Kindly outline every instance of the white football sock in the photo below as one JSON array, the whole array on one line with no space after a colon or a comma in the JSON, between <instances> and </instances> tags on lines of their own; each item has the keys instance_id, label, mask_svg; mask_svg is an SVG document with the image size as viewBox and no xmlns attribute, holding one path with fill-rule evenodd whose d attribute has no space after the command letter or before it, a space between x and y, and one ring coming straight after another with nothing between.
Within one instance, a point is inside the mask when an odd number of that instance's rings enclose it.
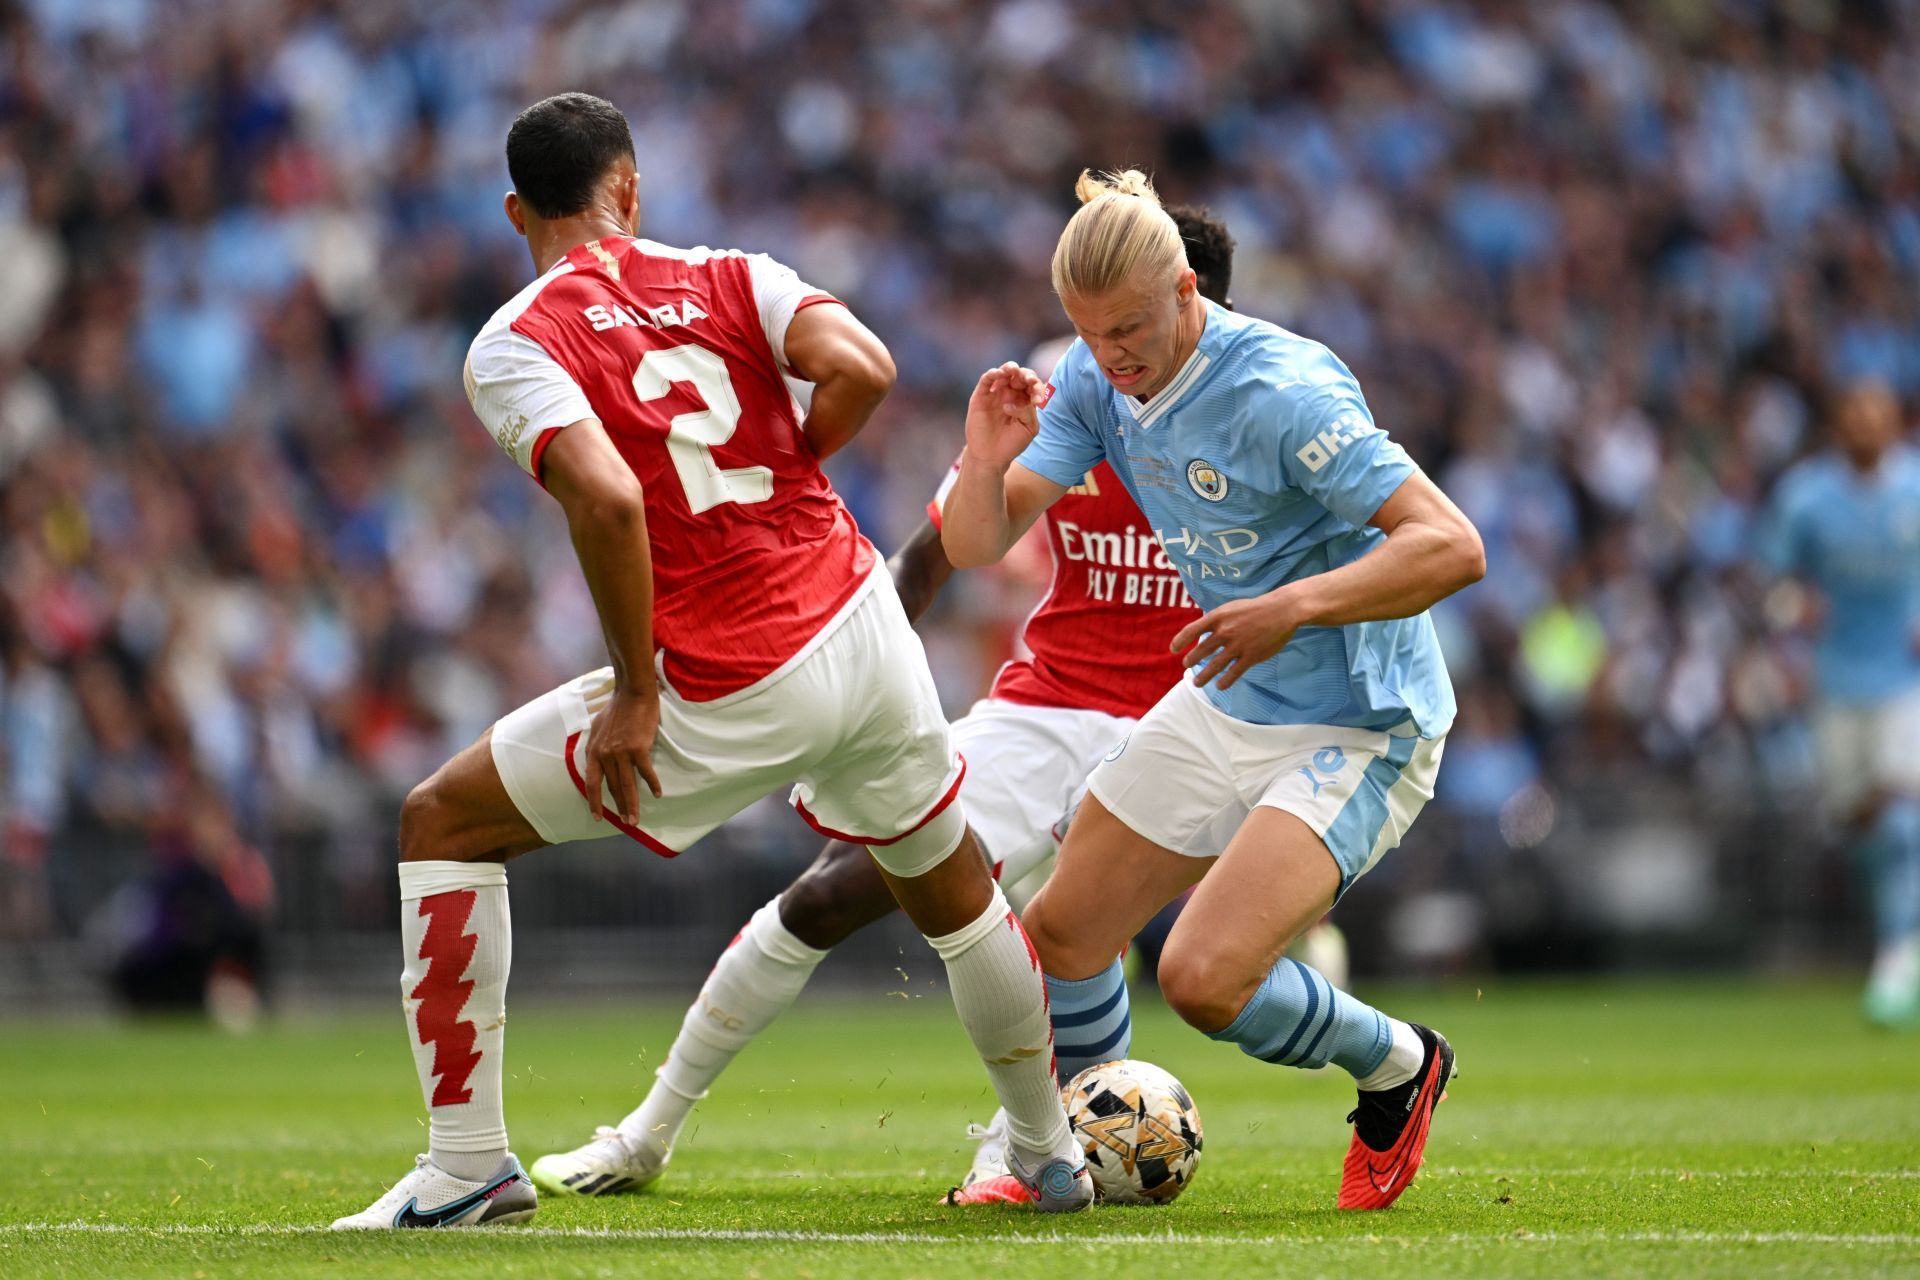
<instances>
[{"instance_id":1,"label":"white football sock","mask_svg":"<svg viewBox=\"0 0 1920 1280\"><path fill-rule=\"evenodd\" d=\"M618 1125L628 1140L664 1154L670 1152L692 1109L739 1052L793 1003L827 952L805 944L780 922L777 897L758 910L718 961L689 1010L645 1100Z\"/></svg>"},{"instance_id":2,"label":"white football sock","mask_svg":"<svg viewBox=\"0 0 1920 1280\"><path fill-rule=\"evenodd\" d=\"M403 1005L416 1068L430 1116L429 1153L434 1163L452 1176L475 1182L490 1177L504 1161L508 1145L502 1097L502 1059L505 1015L504 997L511 960L511 931L504 864L491 862L413 861L398 864L405 959L402 978Z\"/></svg>"},{"instance_id":3,"label":"white football sock","mask_svg":"<svg viewBox=\"0 0 1920 1280\"><path fill-rule=\"evenodd\" d=\"M1036 955L997 884L990 902L978 920L951 934L927 939L945 964L954 1002L962 1023L981 1058L1002 1106L1007 1110L1010 1142L1029 1165L1072 1154L1075 1148L1054 1076L1052 1032L1047 1013L1045 989Z\"/></svg>"},{"instance_id":4,"label":"white football sock","mask_svg":"<svg viewBox=\"0 0 1920 1280\"><path fill-rule=\"evenodd\" d=\"M1375 1070L1367 1076L1356 1081L1357 1088L1364 1091L1374 1091L1387 1089L1402 1085L1413 1079L1425 1061L1426 1045L1409 1024L1398 1019L1387 1018L1392 1037L1386 1056Z\"/></svg>"}]
</instances>

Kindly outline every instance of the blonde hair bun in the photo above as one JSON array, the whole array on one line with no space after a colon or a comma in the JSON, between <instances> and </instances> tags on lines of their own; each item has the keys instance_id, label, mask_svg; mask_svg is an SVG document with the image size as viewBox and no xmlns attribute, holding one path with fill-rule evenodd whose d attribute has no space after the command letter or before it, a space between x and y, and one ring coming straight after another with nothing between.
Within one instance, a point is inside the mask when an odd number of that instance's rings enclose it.
<instances>
[{"instance_id":1,"label":"blonde hair bun","mask_svg":"<svg viewBox=\"0 0 1920 1280\"><path fill-rule=\"evenodd\" d=\"M1137 197L1157 208L1161 207L1161 202L1149 177L1138 169L1127 169L1122 171L1096 173L1091 170L1083 170L1075 184L1075 194L1082 204L1087 204L1104 195Z\"/></svg>"},{"instance_id":2,"label":"blonde hair bun","mask_svg":"<svg viewBox=\"0 0 1920 1280\"><path fill-rule=\"evenodd\" d=\"M1074 192L1082 203L1062 233L1052 259L1051 274L1055 292L1063 296L1094 297L1124 285L1151 288L1172 280L1187 266L1184 243L1172 218L1165 212L1148 176L1137 168L1113 172L1081 171Z\"/></svg>"}]
</instances>

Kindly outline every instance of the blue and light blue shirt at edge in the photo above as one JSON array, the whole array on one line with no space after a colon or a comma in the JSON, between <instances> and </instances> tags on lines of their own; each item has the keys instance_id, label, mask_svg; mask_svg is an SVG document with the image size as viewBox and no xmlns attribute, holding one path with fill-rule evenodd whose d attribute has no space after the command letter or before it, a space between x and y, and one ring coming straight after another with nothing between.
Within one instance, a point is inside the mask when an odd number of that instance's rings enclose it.
<instances>
[{"instance_id":1,"label":"blue and light blue shirt at edge","mask_svg":"<svg viewBox=\"0 0 1920 1280\"><path fill-rule=\"evenodd\" d=\"M1103 458L1109 460L1154 529L1196 603L1209 610L1352 562L1379 544L1386 535L1367 525L1382 503L1417 469L1406 453L1375 424L1354 376L1327 347L1273 325L1210 304L1195 354L1168 385L1145 404L1112 388L1083 342L1074 342L1053 372L1053 395L1039 414L1039 433L1017 461L1058 484L1072 486ZM1421 737L1444 735L1456 714L1453 693L1431 619L1423 613L1406 619L1301 629L1277 656L1255 666L1228 690L1206 685L1205 696L1226 714L1253 724L1318 724L1386 731L1411 718Z\"/></svg>"}]
</instances>

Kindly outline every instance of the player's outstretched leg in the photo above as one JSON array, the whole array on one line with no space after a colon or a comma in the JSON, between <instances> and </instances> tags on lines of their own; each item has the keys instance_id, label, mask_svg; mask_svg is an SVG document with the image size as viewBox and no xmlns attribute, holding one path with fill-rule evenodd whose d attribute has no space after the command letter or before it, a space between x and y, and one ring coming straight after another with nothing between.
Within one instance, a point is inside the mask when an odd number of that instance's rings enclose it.
<instances>
[{"instance_id":1,"label":"player's outstretched leg","mask_svg":"<svg viewBox=\"0 0 1920 1280\"><path fill-rule=\"evenodd\" d=\"M955 806L919 832L873 851L896 897L943 961L957 1012L1008 1115L1008 1166L1042 1212L1076 1211L1092 1204L1092 1190L1083 1155L1073 1138L1054 1078L1052 1035L1038 958L997 884L991 878Z\"/></svg>"},{"instance_id":2,"label":"player's outstretched leg","mask_svg":"<svg viewBox=\"0 0 1920 1280\"><path fill-rule=\"evenodd\" d=\"M1385 1209L1406 1189L1421 1164L1432 1114L1454 1072L1454 1051L1440 1034L1390 1017L1335 987L1314 969L1280 954L1291 940L1325 911L1339 885L1339 869L1319 836L1298 817L1276 808L1256 808L1191 898L1170 936L1159 974L1169 1004L1189 1023L1263 1061L1306 1068L1335 1064L1354 1076L1359 1093L1337 1205L1344 1209Z\"/></svg>"},{"instance_id":3,"label":"player's outstretched leg","mask_svg":"<svg viewBox=\"0 0 1920 1280\"><path fill-rule=\"evenodd\" d=\"M572 1151L541 1156L530 1171L536 1187L553 1194L608 1195L641 1190L661 1176L693 1107L739 1053L793 1003L829 950L854 932L898 909L892 894L864 847L836 841L828 844L810 868L780 896L759 909L719 959L690 1008L645 1100L616 1126L601 1126L591 1141Z\"/></svg>"},{"instance_id":4,"label":"player's outstretched leg","mask_svg":"<svg viewBox=\"0 0 1920 1280\"><path fill-rule=\"evenodd\" d=\"M415 1167L364 1211L334 1221L334 1229L437 1228L525 1222L536 1213L537 1195L508 1148L502 1093L505 992L512 953L504 861L543 843L514 807L495 773L486 735L409 795L402 814L399 876L405 961L401 987L410 1043L429 1116L429 1152L417 1158Z\"/></svg>"}]
</instances>

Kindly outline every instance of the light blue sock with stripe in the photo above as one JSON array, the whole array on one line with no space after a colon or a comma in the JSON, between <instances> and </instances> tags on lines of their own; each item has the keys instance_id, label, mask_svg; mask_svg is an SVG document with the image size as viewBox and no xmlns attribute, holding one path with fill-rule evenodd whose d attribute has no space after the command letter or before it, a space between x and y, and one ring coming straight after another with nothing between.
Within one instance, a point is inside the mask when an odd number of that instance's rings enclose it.
<instances>
[{"instance_id":1,"label":"light blue sock with stripe","mask_svg":"<svg viewBox=\"0 0 1920 1280\"><path fill-rule=\"evenodd\" d=\"M1128 1056L1131 1038L1130 1002L1121 962L1117 957L1108 969L1088 979L1072 981L1046 977L1054 1037L1057 1072L1061 1084L1088 1067Z\"/></svg>"},{"instance_id":2,"label":"light blue sock with stripe","mask_svg":"<svg viewBox=\"0 0 1920 1280\"><path fill-rule=\"evenodd\" d=\"M1265 978L1240 1014L1224 1029L1209 1033L1213 1039L1237 1043L1245 1054L1280 1065L1315 1068L1334 1062L1358 1079L1371 1077L1385 1062L1395 1039L1390 1018L1331 985L1317 970L1284 956Z\"/></svg>"}]
</instances>

